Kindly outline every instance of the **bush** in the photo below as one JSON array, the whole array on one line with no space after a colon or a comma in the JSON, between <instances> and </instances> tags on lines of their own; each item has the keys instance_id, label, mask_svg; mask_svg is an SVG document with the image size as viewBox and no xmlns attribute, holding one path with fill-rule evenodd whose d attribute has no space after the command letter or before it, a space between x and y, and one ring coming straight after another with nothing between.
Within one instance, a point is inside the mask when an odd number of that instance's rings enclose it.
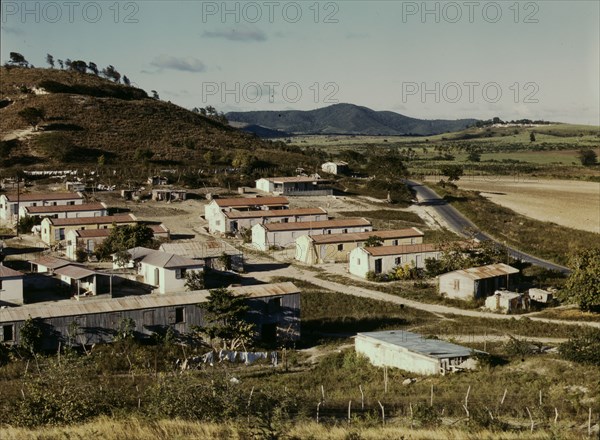
<instances>
[{"instance_id":1,"label":"bush","mask_svg":"<svg viewBox=\"0 0 600 440\"><path fill-rule=\"evenodd\" d=\"M581 333L577 336L573 337L559 346L559 352L562 358L575 362L600 366L600 330L591 328L581 329Z\"/></svg>"}]
</instances>

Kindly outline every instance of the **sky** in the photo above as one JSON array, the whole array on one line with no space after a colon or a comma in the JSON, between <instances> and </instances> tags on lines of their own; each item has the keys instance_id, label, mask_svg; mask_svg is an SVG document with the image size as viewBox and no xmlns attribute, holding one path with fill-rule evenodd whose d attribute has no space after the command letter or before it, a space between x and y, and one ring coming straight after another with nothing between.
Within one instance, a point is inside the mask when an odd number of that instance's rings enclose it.
<instances>
[{"instance_id":1,"label":"sky","mask_svg":"<svg viewBox=\"0 0 600 440\"><path fill-rule=\"evenodd\" d=\"M500 118L506 120L525 118L600 125L600 1L388 1L248 1L244 2L200 1L1 1L1 62L9 61L9 52L20 52L35 67L46 67L46 53L60 59L91 61L102 67L111 65L146 91L156 90L161 98L187 108L212 106L221 111L278 110L308 110L338 103L350 103L425 119Z\"/></svg>"}]
</instances>

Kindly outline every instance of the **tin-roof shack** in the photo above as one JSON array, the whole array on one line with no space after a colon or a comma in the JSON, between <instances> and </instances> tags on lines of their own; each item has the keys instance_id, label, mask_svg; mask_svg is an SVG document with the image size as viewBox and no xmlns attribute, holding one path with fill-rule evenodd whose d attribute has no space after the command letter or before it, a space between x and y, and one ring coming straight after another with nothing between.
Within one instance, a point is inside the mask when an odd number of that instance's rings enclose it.
<instances>
[{"instance_id":1,"label":"tin-roof shack","mask_svg":"<svg viewBox=\"0 0 600 440\"><path fill-rule=\"evenodd\" d=\"M66 344L70 343L69 330L74 321L79 327L78 343L87 345L103 342L111 342L124 321L129 319L133 321L135 337L146 338L158 331L163 331L170 326L178 335L188 333L196 326L204 327L207 323L203 310L197 305L207 301L210 292L206 290L159 295L145 295L132 297L108 299L100 298L88 298L80 301L66 300L55 303L36 304L0 309L0 342L11 343L19 343L21 339L20 331L23 324L29 317L43 319L43 332L42 349L56 349L59 343ZM300 333L300 291L292 282L236 287L228 288L234 295L248 295L247 303L249 307L246 317L247 321L255 324L257 332L265 340L273 342L282 339L298 340Z\"/></svg>"},{"instance_id":2,"label":"tin-roof shack","mask_svg":"<svg viewBox=\"0 0 600 440\"><path fill-rule=\"evenodd\" d=\"M439 294L452 298L465 299L484 298L492 294L497 290L505 289L510 290L514 284L513 276L519 272L519 270L503 263L498 263L490 265L454 271L440 275L438 278Z\"/></svg>"}]
</instances>

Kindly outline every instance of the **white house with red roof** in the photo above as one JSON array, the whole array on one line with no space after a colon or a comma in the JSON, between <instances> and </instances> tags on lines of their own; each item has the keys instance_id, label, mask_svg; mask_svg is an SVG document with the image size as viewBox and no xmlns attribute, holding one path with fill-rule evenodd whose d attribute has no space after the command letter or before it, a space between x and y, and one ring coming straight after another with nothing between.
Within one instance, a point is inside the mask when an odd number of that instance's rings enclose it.
<instances>
[{"instance_id":1,"label":"white house with red roof","mask_svg":"<svg viewBox=\"0 0 600 440\"><path fill-rule=\"evenodd\" d=\"M17 221L19 213L21 207L57 206L79 205L84 203L84 199L83 194L79 192L75 193L70 192L66 193L54 192L56 193L18 193L4 194L0 195L0 220L13 223Z\"/></svg>"}]
</instances>

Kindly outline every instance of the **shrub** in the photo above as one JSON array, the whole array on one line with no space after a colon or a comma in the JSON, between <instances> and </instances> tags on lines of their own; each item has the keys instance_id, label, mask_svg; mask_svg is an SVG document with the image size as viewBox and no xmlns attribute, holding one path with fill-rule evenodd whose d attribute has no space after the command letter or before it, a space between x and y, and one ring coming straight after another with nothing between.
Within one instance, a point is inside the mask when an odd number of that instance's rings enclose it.
<instances>
[{"instance_id":1,"label":"shrub","mask_svg":"<svg viewBox=\"0 0 600 440\"><path fill-rule=\"evenodd\" d=\"M600 330L591 328L585 328L587 329L582 329L580 334L571 338L559 346L559 352L562 358L575 362L600 366Z\"/></svg>"}]
</instances>

